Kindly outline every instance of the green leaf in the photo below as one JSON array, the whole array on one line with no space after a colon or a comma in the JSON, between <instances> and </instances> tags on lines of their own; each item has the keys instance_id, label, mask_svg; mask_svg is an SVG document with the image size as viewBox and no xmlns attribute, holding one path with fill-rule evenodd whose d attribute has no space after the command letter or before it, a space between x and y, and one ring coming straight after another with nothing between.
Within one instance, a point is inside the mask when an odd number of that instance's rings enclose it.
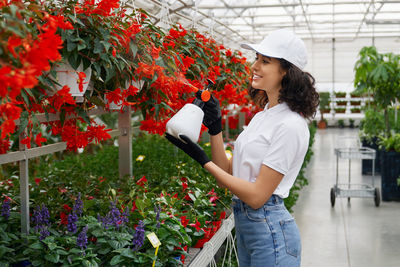
<instances>
[{"instance_id":1,"label":"green leaf","mask_svg":"<svg viewBox=\"0 0 400 267\"><path fill-rule=\"evenodd\" d=\"M46 254L45 257L45 259L51 262L56 263L58 262L60 258L59 254L53 253L49 253L51 254Z\"/></svg>"},{"instance_id":2,"label":"green leaf","mask_svg":"<svg viewBox=\"0 0 400 267\"><path fill-rule=\"evenodd\" d=\"M133 58L135 58L138 51L138 49L137 45L133 42L131 40L130 44L130 48L132 53Z\"/></svg>"},{"instance_id":3,"label":"green leaf","mask_svg":"<svg viewBox=\"0 0 400 267\"><path fill-rule=\"evenodd\" d=\"M110 265L111 265L113 266L118 264L119 263L123 261L123 258L119 255L114 256L111 260L110 263Z\"/></svg>"},{"instance_id":4,"label":"green leaf","mask_svg":"<svg viewBox=\"0 0 400 267\"><path fill-rule=\"evenodd\" d=\"M98 54L103 53L104 48L102 42L98 41L100 40L96 38L94 42L95 42L93 53Z\"/></svg>"},{"instance_id":5,"label":"green leaf","mask_svg":"<svg viewBox=\"0 0 400 267\"><path fill-rule=\"evenodd\" d=\"M70 52L74 50L75 50L76 46L77 46L75 42L68 42L67 45L67 51Z\"/></svg>"},{"instance_id":6,"label":"green leaf","mask_svg":"<svg viewBox=\"0 0 400 267\"><path fill-rule=\"evenodd\" d=\"M34 243L29 246L29 248L34 249L42 249L43 247L43 246L40 242L36 242Z\"/></svg>"},{"instance_id":7,"label":"green leaf","mask_svg":"<svg viewBox=\"0 0 400 267\"><path fill-rule=\"evenodd\" d=\"M131 259L135 258L135 256L132 250L133 249L128 248L124 248L121 252L120 255L127 258L133 258Z\"/></svg>"},{"instance_id":8,"label":"green leaf","mask_svg":"<svg viewBox=\"0 0 400 267\"><path fill-rule=\"evenodd\" d=\"M113 249L117 249L120 248L120 243L118 241L114 240L109 240L108 243Z\"/></svg>"},{"instance_id":9,"label":"green leaf","mask_svg":"<svg viewBox=\"0 0 400 267\"><path fill-rule=\"evenodd\" d=\"M47 245L50 250L55 250L53 249L57 248L57 244L52 242L48 242Z\"/></svg>"}]
</instances>

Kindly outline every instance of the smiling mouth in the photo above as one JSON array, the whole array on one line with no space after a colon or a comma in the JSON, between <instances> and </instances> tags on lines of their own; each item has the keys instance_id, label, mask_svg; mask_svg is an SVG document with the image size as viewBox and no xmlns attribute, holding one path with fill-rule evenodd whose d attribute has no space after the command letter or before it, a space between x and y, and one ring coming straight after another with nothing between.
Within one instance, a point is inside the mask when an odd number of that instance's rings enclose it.
<instances>
[{"instance_id":1,"label":"smiling mouth","mask_svg":"<svg viewBox=\"0 0 400 267\"><path fill-rule=\"evenodd\" d=\"M262 78L263 77L255 74L253 74L253 80L254 80Z\"/></svg>"}]
</instances>

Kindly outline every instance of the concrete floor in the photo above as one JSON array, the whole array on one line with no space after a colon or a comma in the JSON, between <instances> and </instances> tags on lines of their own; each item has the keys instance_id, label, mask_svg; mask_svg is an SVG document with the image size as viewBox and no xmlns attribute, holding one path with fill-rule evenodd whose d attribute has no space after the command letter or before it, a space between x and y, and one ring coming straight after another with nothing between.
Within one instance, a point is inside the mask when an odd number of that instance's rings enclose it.
<instances>
[{"instance_id":1,"label":"concrete floor","mask_svg":"<svg viewBox=\"0 0 400 267\"><path fill-rule=\"evenodd\" d=\"M333 149L338 146L354 146L358 133L357 129L330 129L324 130L317 130L314 146L314 155L307 169L307 176L310 184L302 190L294 211L294 216L299 227L302 239L302 267L400 267L400 202L381 202L380 207L375 207L373 198L352 198L349 204L347 198L336 198L336 205L331 208L330 191L336 180L336 157ZM351 175L352 183L364 183L371 184L371 176L361 176L361 160L354 158L351 162ZM348 183L349 161L342 158L339 162L339 180L343 183ZM376 175L375 186L380 187L380 176Z\"/></svg>"}]
</instances>

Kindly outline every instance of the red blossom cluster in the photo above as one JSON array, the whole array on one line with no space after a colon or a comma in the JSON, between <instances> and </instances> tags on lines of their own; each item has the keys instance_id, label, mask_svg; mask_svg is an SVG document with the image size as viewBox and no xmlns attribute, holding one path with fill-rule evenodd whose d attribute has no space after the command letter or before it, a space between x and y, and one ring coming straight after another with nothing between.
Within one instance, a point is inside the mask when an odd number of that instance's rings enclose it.
<instances>
[{"instance_id":1,"label":"red blossom cluster","mask_svg":"<svg viewBox=\"0 0 400 267\"><path fill-rule=\"evenodd\" d=\"M241 53L227 49L223 45L219 45L212 39L193 30L186 30L181 25L171 28L167 35L163 36L161 32L154 32L154 26L147 28L146 14L140 13L140 19L127 20L129 23L119 23L124 15L124 10L119 10L119 0L85 0L73 6L76 14L84 14L88 17L95 16L102 18L115 18L115 32L110 33L122 44L122 48L111 41L111 54L115 57L120 54L130 54L133 39L139 51L134 58L135 64L130 67L132 84L127 87L104 91L107 109L112 102L120 107L132 106L134 110L141 110L145 117L141 124L141 130L156 134L164 134L167 120L185 104L193 100L195 91L204 87L206 78L213 80L216 84L211 93L222 103L223 113L227 113L226 108L228 104L247 106L246 87L249 70ZM73 118L83 110L71 95L68 86L49 96L44 88L40 88L39 78L48 72L52 63L61 60L60 50L63 45L62 39L57 33L59 29L67 30L74 28L64 15L53 16L38 8L38 16L29 18L30 23L35 25L36 37L33 32L26 32L25 36L18 36L12 33L4 40L0 40L0 45L3 51L7 51L6 62L1 57L0 78L0 153L6 153L10 145L9 139L16 131L16 122L26 110L29 118L27 135L21 142L29 147L33 139L38 147L47 140L34 132L31 118L36 112L45 113L62 113ZM110 138L106 129L91 122L87 126L80 118L48 123L51 135L59 135L63 141L67 141L67 148L73 150L84 147L91 142L97 142ZM21 10L25 8L22 0L16 1L0 0L0 8L13 4L17 6L17 15L23 19ZM82 89L85 76L84 72L79 72L79 89ZM144 81L143 87L137 88L132 82ZM86 105L95 105L87 98Z\"/></svg>"}]
</instances>

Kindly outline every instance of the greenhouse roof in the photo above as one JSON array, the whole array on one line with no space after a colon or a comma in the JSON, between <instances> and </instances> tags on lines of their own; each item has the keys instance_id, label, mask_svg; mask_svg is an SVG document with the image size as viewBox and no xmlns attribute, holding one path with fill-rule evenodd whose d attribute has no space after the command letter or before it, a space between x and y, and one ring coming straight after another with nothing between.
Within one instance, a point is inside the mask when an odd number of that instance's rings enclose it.
<instances>
[{"instance_id":1,"label":"greenhouse roof","mask_svg":"<svg viewBox=\"0 0 400 267\"><path fill-rule=\"evenodd\" d=\"M267 1L255 0L217 0L129 0L128 2L149 12L153 20L159 23L173 24L177 22L186 27L194 26L200 30L212 34L215 39L224 40L224 42L235 43L243 41L258 42L271 31L278 28L289 28L295 31L300 37L314 41L321 41L334 39L354 39L366 37L400 37L400 1L354 0L341 0L337 1L327 0L271 0Z\"/></svg>"}]
</instances>

